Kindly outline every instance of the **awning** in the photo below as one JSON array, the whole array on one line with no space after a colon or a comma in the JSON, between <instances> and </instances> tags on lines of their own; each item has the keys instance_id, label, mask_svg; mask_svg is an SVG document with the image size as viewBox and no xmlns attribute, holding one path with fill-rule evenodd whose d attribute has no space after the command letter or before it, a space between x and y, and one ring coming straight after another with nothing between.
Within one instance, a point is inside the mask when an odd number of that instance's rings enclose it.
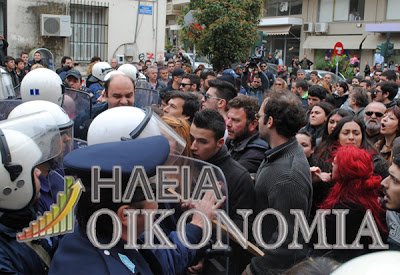
<instances>
[{"instance_id":1,"label":"awning","mask_svg":"<svg viewBox=\"0 0 400 275\"><path fill-rule=\"evenodd\" d=\"M362 44L362 49L376 49L378 43L379 44L386 42L387 40L385 35L373 34L368 34L366 38ZM395 49L399 49L400 47L400 36L396 35L395 37L392 33L390 40L390 42L394 43L394 47Z\"/></svg>"},{"instance_id":2,"label":"awning","mask_svg":"<svg viewBox=\"0 0 400 275\"><path fill-rule=\"evenodd\" d=\"M303 48L308 49L333 49L335 44L340 41L343 45L345 50L350 49L359 49L361 43L364 39L366 35L351 35L349 36L309 36L305 41L303 45Z\"/></svg>"},{"instance_id":3,"label":"awning","mask_svg":"<svg viewBox=\"0 0 400 275\"><path fill-rule=\"evenodd\" d=\"M173 25L166 25L166 29L175 30L180 30L181 28L179 25L175 24Z\"/></svg>"},{"instance_id":4,"label":"awning","mask_svg":"<svg viewBox=\"0 0 400 275\"><path fill-rule=\"evenodd\" d=\"M291 27L291 25L281 25L279 26L259 26L258 30L261 31L263 31L269 35L288 35Z\"/></svg>"}]
</instances>

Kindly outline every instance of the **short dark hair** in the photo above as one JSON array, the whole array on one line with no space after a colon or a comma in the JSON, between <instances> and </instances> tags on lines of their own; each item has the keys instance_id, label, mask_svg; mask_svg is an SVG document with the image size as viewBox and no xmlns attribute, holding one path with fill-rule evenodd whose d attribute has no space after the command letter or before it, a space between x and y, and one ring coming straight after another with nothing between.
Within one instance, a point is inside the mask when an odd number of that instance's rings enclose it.
<instances>
[{"instance_id":1,"label":"short dark hair","mask_svg":"<svg viewBox=\"0 0 400 275\"><path fill-rule=\"evenodd\" d=\"M182 79L185 78L189 79L191 83L192 84L196 84L197 88L198 91L200 87L200 77L198 75L194 74L184 74L182 77Z\"/></svg>"},{"instance_id":2,"label":"short dark hair","mask_svg":"<svg viewBox=\"0 0 400 275\"><path fill-rule=\"evenodd\" d=\"M206 109L202 111L200 111L195 113L193 121L193 123L197 128L206 129L210 130L214 132L214 137L215 141L217 141L222 138L224 137L226 126L225 121L223 117L217 110L211 109Z\"/></svg>"},{"instance_id":3,"label":"short dark hair","mask_svg":"<svg viewBox=\"0 0 400 275\"><path fill-rule=\"evenodd\" d=\"M381 87L382 93L389 93L388 99L392 101L397 94L398 92L399 87L398 86L395 82L387 81L382 81L384 82L380 82L376 85Z\"/></svg>"},{"instance_id":4,"label":"short dark hair","mask_svg":"<svg viewBox=\"0 0 400 275\"><path fill-rule=\"evenodd\" d=\"M314 74L319 78L318 72L314 70L309 73L311 74L309 75Z\"/></svg>"},{"instance_id":5,"label":"short dark hair","mask_svg":"<svg viewBox=\"0 0 400 275\"><path fill-rule=\"evenodd\" d=\"M383 72L382 72L381 76L385 76L386 77L388 81L396 81L397 77L395 72L393 71L395 70L388 70Z\"/></svg>"},{"instance_id":6,"label":"short dark hair","mask_svg":"<svg viewBox=\"0 0 400 275\"><path fill-rule=\"evenodd\" d=\"M120 74L114 74L116 75L112 75L108 80L104 82L104 88L106 97L108 97L108 92L111 81L117 76L121 76ZM125 75L122 75L127 77L128 78L129 78L133 85L135 91L135 84L133 80L131 79L133 78L131 78Z\"/></svg>"},{"instance_id":7,"label":"short dark hair","mask_svg":"<svg viewBox=\"0 0 400 275\"><path fill-rule=\"evenodd\" d=\"M367 87L367 88L372 86L372 81L371 81L367 79L364 79L359 82L361 83L366 83Z\"/></svg>"},{"instance_id":8,"label":"short dark hair","mask_svg":"<svg viewBox=\"0 0 400 275\"><path fill-rule=\"evenodd\" d=\"M313 85L309 88L308 93L309 96L317 97L321 100L324 100L326 97L327 93L325 88L321 86L317 85Z\"/></svg>"},{"instance_id":9,"label":"short dark hair","mask_svg":"<svg viewBox=\"0 0 400 275\"><path fill-rule=\"evenodd\" d=\"M61 64L65 64L66 60L68 59L72 60L72 58L68 56L63 56L61 60Z\"/></svg>"},{"instance_id":10,"label":"short dark hair","mask_svg":"<svg viewBox=\"0 0 400 275\"><path fill-rule=\"evenodd\" d=\"M216 74L213 70L207 69L203 69L200 75L200 77L201 79L206 80L208 76L215 76L216 78Z\"/></svg>"},{"instance_id":11,"label":"short dark hair","mask_svg":"<svg viewBox=\"0 0 400 275\"><path fill-rule=\"evenodd\" d=\"M268 117L272 117L274 121L274 126L278 134L287 138L293 138L296 134L300 128L304 126L306 122L306 118L305 111L299 98L295 94L281 91L271 91L268 99L265 105L264 110L265 115L264 124L268 121Z\"/></svg>"},{"instance_id":12,"label":"short dark hair","mask_svg":"<svg viewBox=\"0 0 400 275\"><path fill-rule=\"evenodd\" d=\"M91 59L91 63L98 61L102 61L100 57L97 56L93 56Z\"/></svg>"},{"instance_id":13,"label":"short dark hair","mask_svg":"<svg viewBox=\"0 0 400 275\"><path fill-rule=\"evenodd\" d=\"M208 81L210 87L216 88L217 89L216 93L217 97L221 98L225 100L227 104L232 99L237 96L237 91L234 86L230 83L229 82L217 79L213 79Z\"/></svg>"},{"instance_id":14,"label":"short dark hair","mask_svg":"<svg viewBox=\"0 0 400 275\"><path fill-rule=\"evenodd\" d=\"M167 66L170 64L176 64L172 61L169 61L167 64Z\"/></svg>"},{"instance_id":15,"label":"short dark hair","mask_svg":"<svg viewBox=\"0 0 400 275\"><path fill-rule=\"evenodd\" d=\"M23 54L24 56L25 54L28 55L30 55L26 52L22 52L20 55L21 58Z\"/></svg>"},{"instance_id":16,"label":"short dark hair","mask_svg":"<svg viewBox=\"0 0 400 275\"><path fill-rule=\"evenodd\" d=\"M369 104L369 100L367 92L360 88L356 88L351 92L351 96L356 102L356 106L359 107L365 107Z\"/></svg>"},{"instance_id":17,"label":"short dark hair","mask_svg":"<svg viewBox=\"0 0 400 275\"><path fill-rule=\"evenodd\" d=\"M23 62L21 63L25 62L20 58L16 58L15 60L15 64L18 65L18 63Z\"/></svg>"},{"instance_id":18,"label":"short dark hair","mask_svg":"<svg viewBox=\"0 0 400 275\"><path fill-rule=\"evenodd\" d=\"M303 91L308 91L309 87L308 89L308 85L307 82L303 79L299 79L295 81L296 84L296 88L302 88Z\"/></svg>"},{"instance_id":19,"label":"short dark hair","mask_svg":"<svg viewBox=\"0 0 400 275\"><path fill-rule=\"evenodd\" d=\"M14 60L15 62L15 58L14 58L11 56L8 56L4 57L4 63L8 63L10 61Z\"/></svg>"},{"instance_id":20,"label":"short dark hair","mask_svg":"<svg viewBox=\"0 0 400 275\"><path fill-rule=\"evenodd\" d=\"M240 94L236 97L229 101L228 106L229 110L231 108L236 108L238 109L243 108L246 114L247 121L246 124L249 125L249 123L255 119L256 114L257 114L260 107L260 106L257 99L253 97Z\"/></svg>"},{"instance_id":21,"label":"short dark hair","mask_svg":"<svg viewBox=\"0 0 400 275\"><path fill-rule=\"evenodd\" d=\"M192 122L194 116L196 112L200 111L201 104L200 97L198 97L195 93L189 92L184 92L175 90L175 91L170 92L170 94L166 96L169 97L168 101L173 98L180 98L184 100L184 103L182 109L182 114L186 116L189 116L189 122Z\"/></svg>"}]
</instances>

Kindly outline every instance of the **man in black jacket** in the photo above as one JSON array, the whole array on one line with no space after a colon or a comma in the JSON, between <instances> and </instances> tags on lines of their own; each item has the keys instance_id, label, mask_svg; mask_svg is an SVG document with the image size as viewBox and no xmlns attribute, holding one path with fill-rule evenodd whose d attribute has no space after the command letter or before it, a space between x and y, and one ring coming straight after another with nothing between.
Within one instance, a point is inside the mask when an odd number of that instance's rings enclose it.
<instances>
[{"instance_id":1,"label":"man in black jacket","mask_svg":"<svg viewBox=\"0 0 400 275\"><path fill-rule=\"evenodd\" d=\"M276 92L271 93L269 98L265 100L259 112L259 125L260 137L268 142L272 149L265 152L265 158L257 172L255 179L256 205L255 213L258 214L267 209L273 209L281 213L287 224L287 235L277 248L263 250L265 254L262 258L253 258L243 274L280 274L306 256L307 250L302 234L299 234L298 242L303 245L303 249L288 249L288 245L292 243L294 237L295 223L295 217L289 212L293 209L302 210L306 219L310 214L312 198L312 187L310 169L302 148L295 138L296 133L305 123L305 112L298 97L291 93ZM271 215L266 215L263 220L261 231L263 241L271 247L279 241L282 229L277 220Z\"/></svg>"},{"instance_id":2,"label":"man in black jacket","mask_svg":"<svg viewBox=\"0 0 400 275\"><path fill-rule=\"evenodd\" d=\"M211 109L206 109L195 114L193 122L190 129L190 134L192 139L191 150L194 158L206 161L219 167L224 173L228 187L228 203L229 211L228 215L239 228L241 231L243 228L243 218L235 211L239 209L253 209L255 200L254 185L248 171L231 157L224 143L225 124L224 119L218 111ZM236 274L242 271L250 259L239 246L232 244L233 254L230 259L229 274Z\"/></svg>"},{"instance_id":3,"label":"man in black jacket","mask_svg":"<svg viewBox=\"0 0 400 275\"><path fill-rule=\"evenodd\" d=\"M229 110L227 114L227 122L228 138L226 142L227 147L233 159L235 160L251 173L256 173L260 164L263 160L265 151L269 148L268 143L260 138L257 126L259 121L255 118L260 106L255 98L248 96L240 95L229 101L228 106Z\"/></svg>"}]
</instances>

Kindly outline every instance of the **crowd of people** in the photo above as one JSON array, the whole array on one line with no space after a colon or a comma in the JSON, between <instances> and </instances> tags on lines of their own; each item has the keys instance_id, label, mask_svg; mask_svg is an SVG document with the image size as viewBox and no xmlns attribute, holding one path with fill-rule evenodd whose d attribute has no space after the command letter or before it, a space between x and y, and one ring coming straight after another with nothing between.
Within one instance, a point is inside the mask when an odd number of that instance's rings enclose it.
<instances>
[{"instance_id":1,"label":"crowd of people","mask_svg":"<svg viewBox=\"0 0 400 275\"><path fill-rule=\"evenodd\" d=\"M113 203L111 189L102 190L100 203L91 202L91 166L100 166L103 177L110 177L116 164L121 164L121 176L126 185L134 165L144 165L149 177L154 176L156 166L164 164L170 152L219 167L226 180L227 215L240 230L247 231L257 215L269 209L279 212L286 223L287 237L282 239L281 220L266 214L261 225L262 255L255 256L231 240L229 260L217 255L218 262L227 265L228 274L310 274L297 271L304 261L321 257L330 262L332 270L344 263L362 255L384 249L400 250L400 187L400 108L398 104L398 70L381 70L378 65L365 76L332 83L331 74L319 79L318 71L312 71L308 82L304 69L309 69L312 64L305 55L294 78L284 74L274 75L269 71L267 62L249 62L217 72L199 66L193 71L190 63L179 54L158 62L144 61L119 66L116 59L106 63L99 57L92 57L85 82L72 58L65 56L57 73L64 86L85 92L91 96L91 107L57 124L63 144L70 144L73 138L86 141L88 146L51 158L64 160L62 167L49 160L26 167L33 174L30 180L40 190L41 198L33 197L20 207L3 207L5 214L0 217L0 272L41 273L66 274L74 272L77 264L82 272L139 272L145 274L211 273L205 259L210 257L205 251L184 247L177 235L176 219L185 211L182 204L147 203L143 192L137 191L130 202ZM77 229L45 247L53 259L49 266L34 249L10 240L36 217L35 213L48 211L63 178L67 173L79 177L86 189L77 206ZM177 247L175 251L164 249L137 250L123 248L129 238L126 209L154 209L158 208L176 209L176 214L162 226L164 232ZM87 228L91 215L103 207L112 210L122 225L121 241L112 249L96 248L89 240ZM135 98L137 89L158 91L158 103L144 109L136 108ZM186 227L186 238L194 243L201 241L204 222L201 217L194 215ZM21 60L4 57L7 71L16 71L15 85L28 79L30 73L20 80L18 74L30 69L22 53ZM203 211L209 219L213 218L212 210L223 206L207 194L199 203L189 205ZM98 218L97 237L106 243L110 242L113 230L111 219ZM345 210L345 238L339 241L345 246L335 250L339 221L334 210ZM314 232L298 234L298 218L292 210L300 210L307 223L314 226ZM24 110L37 109L49 110L53 107L33 101L19 105L17 114L26 115ZM327 246L319 250L321 232L315 225L324 220ZM135 224L142 243L145 239L144 217ZM252 210L248 224L239 212L240 208ZM249 236L249 240L259 243L260 236ZM8 169L12 183L19 180ZM170 125L153 134L160 124ZM159 133L169 138L160 140ZM3 194L7 199L8 192L5 187ZM382 244L378 249L370 245ZM41 63L39 55L34 62ZM66 133L66 127L75 130Z\"/></svg>"}]
</instances>

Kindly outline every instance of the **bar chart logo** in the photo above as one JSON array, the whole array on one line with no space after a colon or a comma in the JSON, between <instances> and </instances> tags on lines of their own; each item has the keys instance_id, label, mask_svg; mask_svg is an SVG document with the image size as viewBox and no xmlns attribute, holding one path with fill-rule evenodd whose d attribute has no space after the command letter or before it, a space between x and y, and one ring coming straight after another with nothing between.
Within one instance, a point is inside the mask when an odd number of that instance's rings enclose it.
<instances>
[{"instance_id":1,"label":"bar chart logo","mask_svg":"<svg viewBox=\"0 0 400 275\"><path fill-rule=\"evenodd\" d=\"M78 201L82 191L84 191L83 186L79 179L74 183L73 177L65 177L64 182L64 192L59 192L57 195L57 204L51 205L51 211L46 212L36 220L31 222L29 227L23 229L23 232L17 234L17 240L21 242L28 241L35 239L43 238L47 236L51 236L73 232L74 226L74 210L75 206Z\"/></svg>"}]
</instances>

